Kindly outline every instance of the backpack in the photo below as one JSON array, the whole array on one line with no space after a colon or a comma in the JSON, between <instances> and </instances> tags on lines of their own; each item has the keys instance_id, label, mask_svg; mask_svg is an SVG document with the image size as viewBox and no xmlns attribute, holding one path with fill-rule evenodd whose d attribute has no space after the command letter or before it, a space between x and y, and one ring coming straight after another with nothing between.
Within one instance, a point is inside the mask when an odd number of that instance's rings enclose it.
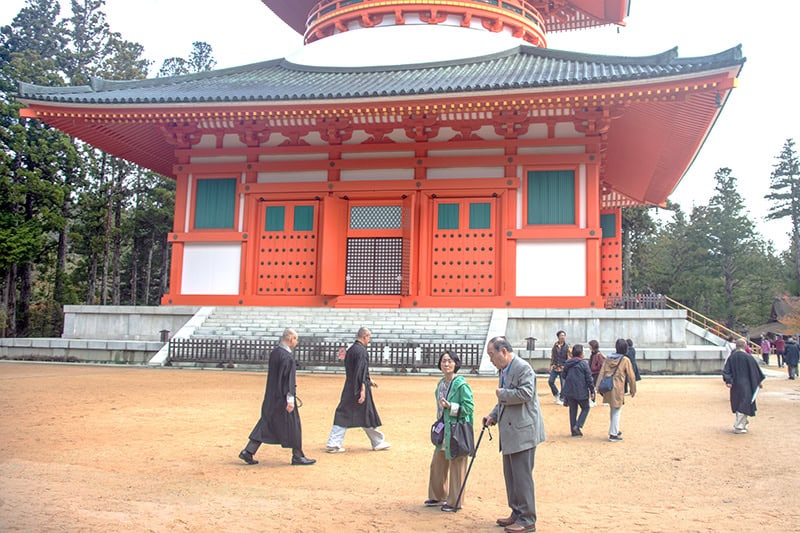
<instances>
[{"instance_id":1,"label":"backpack","mask_svg":"<svg viewBox=\"0 0 800 533\"><path fill-rule=\"evenodd\" d=\"M598 374L601 370L603 366L605 357L599 352L590 355L590 370L592 374Z\"/></svg>"}]
</instances>

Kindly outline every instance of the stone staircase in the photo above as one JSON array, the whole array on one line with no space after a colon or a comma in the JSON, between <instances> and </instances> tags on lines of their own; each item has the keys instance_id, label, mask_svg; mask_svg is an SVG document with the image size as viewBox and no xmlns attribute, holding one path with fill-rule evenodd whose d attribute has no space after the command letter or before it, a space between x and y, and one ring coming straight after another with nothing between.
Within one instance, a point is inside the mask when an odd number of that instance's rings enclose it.
<instances>
[{"instance_id":1,"label":"stone staircase","mask_svg":"<svg viewBox=\"0 0 800 533\"><path fill-rule=\"evenodd\" d=\"M492 309L467 309L433 308L418 309L400 308L385 309L343 308L251 307L216 307L191 337L200 338L277 339L286 327L294 328L301 338L332 342L352 342L359 327L364 326L371 330L373 342L390 343L416 342L421 343L485 343L492 315Z\"/></svg>"}]
</instances>

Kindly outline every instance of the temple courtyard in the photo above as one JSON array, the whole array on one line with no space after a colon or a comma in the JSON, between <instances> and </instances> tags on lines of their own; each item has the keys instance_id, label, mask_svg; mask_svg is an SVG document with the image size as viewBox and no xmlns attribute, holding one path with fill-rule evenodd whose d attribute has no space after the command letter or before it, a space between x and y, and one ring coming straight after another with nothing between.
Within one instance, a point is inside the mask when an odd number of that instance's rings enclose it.
<instances>
[{"instance_id":1,"label":"temple courtyard","mask_svg":"<svg viewBox=\"0 0 800 533\"><path fill-rule=\"evenodd\" d=\"M342 454L326 454L324 448L344 379L342 374L298 374L305 454L319 461L313 466L289 466L290 450L264 445L257 455L259 465L247 466L236 457L258 417L265 384L264 372L1 362L0 373L0 531L155 531L258 531L307 532L502 531L493 521L508 514L496 429L483 435L468 481L463 510L454 514L424 507L431 450L428 433L435 416L434 390L437 376L376 376L375 399L391 449L374 453L361 429L348 430ZM800 381L788 381L783 370L771 366L749 434L733 434L727 388L720 377L644 377L635 398L627 398L621 421L623 442L607 441L608 409L600 405L591 411L582 438L570 437L567 409L553 404L544 375L537 379L548 440L537 448L535 473L538 531L795 531L800 530L798 452L800 441ZM496 378L468 376L476 398L476 423L493 408Z\"/></svg>"}]
</instances>

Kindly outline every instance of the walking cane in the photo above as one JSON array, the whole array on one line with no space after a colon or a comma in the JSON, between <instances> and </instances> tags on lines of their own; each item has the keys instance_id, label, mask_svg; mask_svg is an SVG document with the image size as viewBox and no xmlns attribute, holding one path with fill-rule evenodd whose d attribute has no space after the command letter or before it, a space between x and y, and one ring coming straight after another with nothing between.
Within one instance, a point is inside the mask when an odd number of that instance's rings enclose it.
<instances>
[{"instance_id":1,"label":"walking cane","mask_svg":"<svg viewBox=\"0 0 800 533\"><path fill-rule=\"evenodd\" d=\"M454 512L460 511L460 504L467 481L479 447L484 433L488 429L488 425L483 425L482 429L477 442L475 446L474 450L471 455L472 458L469 464L461 487L454 508ZM491 431L489 429L489 440L493 440L492 439Z\"/></svg>"}]
</instances>

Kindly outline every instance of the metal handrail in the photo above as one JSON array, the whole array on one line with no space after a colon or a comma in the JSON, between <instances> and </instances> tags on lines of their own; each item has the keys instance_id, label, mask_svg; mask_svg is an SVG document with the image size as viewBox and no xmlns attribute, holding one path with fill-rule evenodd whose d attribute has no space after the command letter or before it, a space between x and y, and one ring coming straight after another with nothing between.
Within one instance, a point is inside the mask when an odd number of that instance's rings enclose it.
<instances>
[{"instance_id":1,"label":"metal handrail","mask_svg":"<svg viewBox=\"0 0 800 533\"><path fill-rule=\"evenodd\" d=\"M710 318L667 296L664 296L666 302L666 306L670 309L678 309L685 310L687 314L687 320L719 337L736 339L741 338L745 340L755 354L761 354L761 349L759 345L741 334Z\"/></svg>"}]
</instances>

